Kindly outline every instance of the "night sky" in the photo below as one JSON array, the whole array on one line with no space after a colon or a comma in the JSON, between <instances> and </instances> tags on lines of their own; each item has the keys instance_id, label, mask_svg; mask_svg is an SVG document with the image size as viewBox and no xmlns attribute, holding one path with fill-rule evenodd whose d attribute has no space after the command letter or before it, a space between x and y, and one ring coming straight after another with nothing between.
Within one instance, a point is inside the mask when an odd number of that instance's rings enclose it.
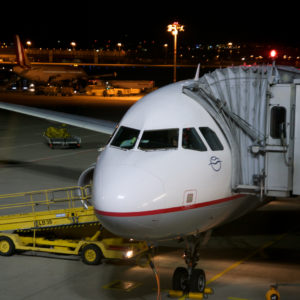
<instances>
[{"instance_id":1,"label":"night sky","mask_svg":"<svg viewBox=\"0 0 300 300\"><path fill-rule=\"evenodd\" d=\"M75 40L80 48L89 45L94 41L101 41L108 40L124 42L129 41L136 42L146 40L153 40L159 42L167 42L171 39L170 34L166 32L167 25L175 21L185 25L185 32L180 35L181 42L186 44L201 43L219 43L229 41L243 43L251 42L266 43L274 45L278 44L296 47L300 46L300 21L300 14L294 4L289 5L272 3L261 4L251 1L238 1L236 5L225 1L219 4L215 1L182 1L181 5L170 2L156 1L148 1L130 2L106 1L101 0L97 1L29 1L1 4L0 31L0 41L13 40L13 35L18 33L22 40L31 39L36 47L53 47L58 40L64 41L69 44L70 40Z\"/></svg>"}]
</instances>

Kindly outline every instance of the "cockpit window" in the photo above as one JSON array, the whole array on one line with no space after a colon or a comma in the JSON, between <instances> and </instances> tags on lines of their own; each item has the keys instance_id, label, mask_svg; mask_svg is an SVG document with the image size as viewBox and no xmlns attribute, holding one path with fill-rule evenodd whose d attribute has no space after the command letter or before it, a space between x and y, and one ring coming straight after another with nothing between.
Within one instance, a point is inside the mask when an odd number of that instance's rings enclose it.
<instances>
[{"instance_id":1,"label":"cockpit window","mask_svg":"<svg viewBox=\"0 0 300 300\"><path fill-rule=\"evenodd\" d=\"M195 128L185 128L184 130L183 128L182 139L182 146L184 149L188 149L200 151L207 151L207 149L205 145L198 134Z\"/></svg>"},{"instance_id":2,"label":"cockpit window","mask_svg":"<svg viewBox=\"0 0 300 300\"><path fill-rule=\"evenodd\" d=\"M217 136L215 132L209 128L207 127L201 127L199 128L202 134L206 140L212 151L219 151L224 149L223 146Z\"/></svg>"},{"instance_id":3,"label":"cockpit window","mask_svg":"<svg viewBox=\"0 0 300 300\"><path fill-rule=\"evenodd\" d=\"M179 129L168 129L164 130L158 130L144 131L141 140L139 144L139 149L144 150L170 149L174 148L173 149L178 147L178 141Z\"/></svg>"},{"instance_id":4,"label":"cockpit window","mask_svg":"<svg viewBox=\"0 0 300 300\"><path fill-rule=\"evenodd\" d=\"M114 146L119 147L125 149L130 149L134 148L136 142L140 131L139 130L123 126L119 128L119 129L111 143L111 146Z\"/></svg>"}]
</instances>

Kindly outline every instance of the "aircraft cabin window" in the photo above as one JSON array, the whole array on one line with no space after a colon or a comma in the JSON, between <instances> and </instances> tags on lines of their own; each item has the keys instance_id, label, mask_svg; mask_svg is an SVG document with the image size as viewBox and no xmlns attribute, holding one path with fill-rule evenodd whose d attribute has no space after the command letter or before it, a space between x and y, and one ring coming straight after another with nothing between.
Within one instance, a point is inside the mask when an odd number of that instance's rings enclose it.
<instances>
[{"instance_id":1,"label":"aircraft cabin window","mask_svg":"<svg viewBox=\"0 0 300 300\"><path fill-rule=\"evenodd\" d=\"M142 150L146 150L171 149L175 149L178 147L178 143L179 129L168 129L164 130L160 130L144 131L140 142L138 148Z\"/></svg>"},{"instance_id":2,"label":"aircraft cabin window","mask_svg":"<svg viewBox=\"0 0 300 300\"><path fill-rule=\"evenodd\" d=\"M271 109L270 132L270 134L273 139L280 139L283 134L284 139L286 136L286 132L285 128L286 120L286 110L284 107L276 106Z\"/></svg>"},{"instance_id":3,"label":"aircraft cabin window","mask_svg":"<svg viewBox=\"0 0 300 300\"><path fill-rule=\"evenodd\" d=\"M184 149L188 149L200 151L207 151L207 149L205 145L198 134L195 128L185 128L184 130L183 128L182 141L182 146Z\"/></svg>"},{"instance_id":4,"label":"aircraft cabin window","mask_svg":"<svg viewBox=\"0 0 300 300\"><path fill-rule=\"evenodd\" d=\"M214 131L207 127L199 127L200 131L204 137L212 151L219 151L224 149L222 144L221 143L219 139Z\"/></svg>"},{"instance_id":5,"label":"aircraft cabin window","mask_svg":"<svg viewBox=\"0 0 300 300\"><path fill-rule=\"evenodd\" d=\"M140 131L136 129L131 128L122 126L122 128L121 126L116 134L116 135L111 143L111 146L115 146L124 149L133 149L137 140Z\"/></svg>"}]
</instances>

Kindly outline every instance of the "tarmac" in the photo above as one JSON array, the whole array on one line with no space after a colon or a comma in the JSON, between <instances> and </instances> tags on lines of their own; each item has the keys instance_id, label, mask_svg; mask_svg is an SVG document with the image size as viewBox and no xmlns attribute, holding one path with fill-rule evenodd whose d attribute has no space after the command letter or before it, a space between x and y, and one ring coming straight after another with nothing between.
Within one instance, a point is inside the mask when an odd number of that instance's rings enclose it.
<instances>
[{"instance_id":1,"label":"tarmac","mask_svg":"<svg viewBox=\"0 0 300 300\"><path fill-rule=\"evenodd\" d=\"M214 295L208 295L208 299L217 300L221 299L232 300L255 300L264 299L270 284L277 284L282 299L289 300L300 299L300 229L299 225L300 211L300 198L294 198L277 200L231 223L214 230L210 239L202 249L199 267L205 270L208 284L214 291ZM0 300L42 299L46 300L59 299L168 299L168 292L171 287L172 275L176 267L185 265L182 256L184 245L176 241L167 241L158 244L154 251L154 263L159 274L161 294L158 298L157 285L153 272L149 266L141 266L131 261L106 261L98 266L90 266L83 264L79 257L32 252L24 252L8 257L0 257ZM0 110L0 194L14 193L60 187L75 186L80 173L94 162L99 154L97 149L105 145L109 137L102 134L74 127L68 127L72 134L82 136L82 146L78 149L50 149L43 140L42 132L53 123L40 119ZM108 101L94 98L58 97L54 99L34 96L29 96L24 104L36 104L46 108L59 109L70 112L89 114L89 108L93 117L98 114L114 121L118 120L134 101L130 100L116 101L112 98ZM23 98L18 95L8 95L0 94L0 101L9 101L21 103Z\"/></svg>"}]
</instances>

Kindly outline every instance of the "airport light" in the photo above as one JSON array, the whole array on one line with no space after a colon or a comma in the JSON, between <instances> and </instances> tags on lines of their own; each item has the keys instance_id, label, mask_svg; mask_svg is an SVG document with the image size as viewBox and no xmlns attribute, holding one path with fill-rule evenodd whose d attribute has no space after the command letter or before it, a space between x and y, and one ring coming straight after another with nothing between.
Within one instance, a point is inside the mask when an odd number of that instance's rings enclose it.
<instances>
[{"instance_id":1,"label":"airport light","mask_svg":"<svg viewBox=\"0 0 300 300\"><path fill-rule=\"evenodd\" d=\"M270 51L269 55L272 59L276 59L278 55L277 51L274 49Z\"/></svg>"},{"instance_id":2,"label":"airport light","mask_svg":"<svg viewBox=\"0 0 300 300\"><path fill-rule=\"evenodd\" d=\"M168 45L166 42L163 46L165 51L165 62L167 63L168 49Z\"/></svg>"},{"instance_id":3,"label":"airport light","mask_svg":"<svg viewBox=\"0 0 300 300\"><path fill-rule=\"evenodd\" d=\"M121 51L122 43L118 42L117 44L119 53L119 58L121 55Z\"/></svg>"},{"instance_id":4,"label":"airport light","mask_svg":"<svg viewBox=\"0 0 300 300\"><path fill-rule=\"evenodd\" d=\"M72 46L73 50L74 50L76 46L76 42L73 41L69 44Z\"/></svg>"},{"instance_id":5,"label":"airport light","mask_svg":"<svg viewBox=\"0 0 300 300\"><path fill-rule=\"evenodd\" d=\"M26 43L27 47L29 48L32 44L32 43L29 39Z\"/></svg>"},{"instance_id":6,"label":"airport light","mask_svg":"<svg viewBox=\"0 0 300 300\"><path fill-rule=\"evenodd\" d=\"M174 52L173 75L173 81L176 82L176 74L177 56L177 36L179 31L184 31L184 26L179 24L178 22L173 22L173 24L168 25L168 27L167 31L172 33L171 34L174 36Z\"/></svg>"}]
</instances>

